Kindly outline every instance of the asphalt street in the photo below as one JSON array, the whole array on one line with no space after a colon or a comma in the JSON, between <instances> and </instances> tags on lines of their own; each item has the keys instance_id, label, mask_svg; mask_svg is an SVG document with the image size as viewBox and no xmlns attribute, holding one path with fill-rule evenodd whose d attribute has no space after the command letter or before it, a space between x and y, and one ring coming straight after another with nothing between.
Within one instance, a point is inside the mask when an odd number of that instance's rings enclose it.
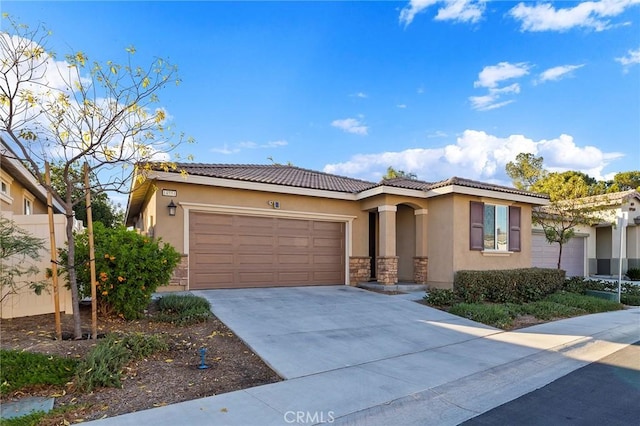
<instances>
[{"instance_id":1,"label":"asphalt street","mask_svg":"<svg viewBox=\"0 0 640 426\"><path fill-rule=\"evenodd\" d=\"M637 342L596 362L579 369L539 389L493 409L461 424L467 426L494 425L581 425L640 425L640 342Z\"/></svg>"}]
</instances>

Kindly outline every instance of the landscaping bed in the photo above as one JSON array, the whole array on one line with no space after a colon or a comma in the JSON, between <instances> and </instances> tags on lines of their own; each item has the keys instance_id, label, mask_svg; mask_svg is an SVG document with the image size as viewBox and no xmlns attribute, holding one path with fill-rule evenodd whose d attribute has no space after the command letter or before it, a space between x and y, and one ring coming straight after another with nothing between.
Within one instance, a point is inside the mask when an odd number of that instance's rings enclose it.
<instances>
[{"instance_id":1,"label":"landscaping bed","mask_svg":"<svg viewBox=\"0 0 640 426\"><path fill-rule=\"evenodd\" d=\"M0 403L31 396L55 397L55 416L47 416L38 423L42 425L67 424L113 416L280 381L280 377L274 372L219 320L214 317L202 322L181 326L155 320L160 316L154 301L143 319L127 321L117 317L98 317L98 335L116 334L125 335L140 333L146 336L160 336L167 343L167 349L127 363L122 371L121 387L100 387L88 392L81 392L73 381L62 385L33 386L20 388L1 396ZM55 340L54 315L50 314L5 320L0 321L0 344L3 350L20 350L81 360L97 345L95 340ZM83 332L89 332L91 321L91 308L84 305L81 309ZM71 315L62 315L63 331L69 335L73 329ZM205 361L211 368L199 369L201 361L200 348L206 348ZM104 339L97 339L98 344Z\"/></svg>"}]
</instances>

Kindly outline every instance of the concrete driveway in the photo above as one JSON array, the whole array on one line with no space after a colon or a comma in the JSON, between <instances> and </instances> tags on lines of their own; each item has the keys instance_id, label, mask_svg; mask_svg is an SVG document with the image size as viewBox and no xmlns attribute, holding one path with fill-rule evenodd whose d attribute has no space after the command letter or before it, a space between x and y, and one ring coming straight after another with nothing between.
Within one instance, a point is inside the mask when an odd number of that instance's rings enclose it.
<instances>
[{"instance_id":1,"label":"concrete driveway","mask_svg":"<svg viewBox=\"0 0 640 426\"><path fill-rule=\"evenodd\" d=\"M210 300L214 314L232 329L247 345L284 378L289 379L395 358L436 348L445 348L451 345L495 333L499 330L434 309L399 296L386 295L346 286L328 286L324 287L308 287L191 291Z\"/></svg>"},{"instance_id":2,"label":"concrete driveway","mask_svg":"<svg viewBox=\"0 0 640 426\"><path fill-rule=\"evenodd\" d=\"M90 422L96 426L120 426L193 424L248 425L331 424L376 426L399 425L455 425L548 384L578 368L612 353L638 340L640 308L572 318L508 332L497 330L426 307L401 296L382 295L346 286L327 287L192 291L211 300L213 312L280 374L289 380Z\"/></svg>"}]
</instances>

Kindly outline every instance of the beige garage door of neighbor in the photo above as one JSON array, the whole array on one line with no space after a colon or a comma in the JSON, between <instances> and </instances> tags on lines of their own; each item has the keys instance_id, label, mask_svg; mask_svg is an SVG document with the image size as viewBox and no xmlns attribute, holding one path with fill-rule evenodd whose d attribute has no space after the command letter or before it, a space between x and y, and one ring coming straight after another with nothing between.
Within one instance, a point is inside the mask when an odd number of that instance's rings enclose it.
<instances>
[{"instance_id":1,"label":"beige garage door of neighbor","mask_svg":"<svg viewBox=\"0 0 640 426\"><path fill-rule=\"evenodd\" d=\"M189 235L190 289L242 288L257 287L344 284L345 276L345 223L281 218L191 212Z\"/></svg>"}]
</instances>

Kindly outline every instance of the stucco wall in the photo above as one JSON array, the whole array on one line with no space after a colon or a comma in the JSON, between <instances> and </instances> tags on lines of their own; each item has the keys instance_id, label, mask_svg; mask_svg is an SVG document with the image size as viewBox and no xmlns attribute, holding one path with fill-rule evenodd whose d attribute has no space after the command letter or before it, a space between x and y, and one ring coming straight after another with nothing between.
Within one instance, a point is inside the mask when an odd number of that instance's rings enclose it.
<instances>
[{"instance_id":1,"label":"stucco wall","mask_svg":"<svg viewBox=\"0 0 640 426\"><path fill-rule=\"evenodd\" d=\"M397 211L396 215L397 227L396 234L397 242L396 247L398 259L398 280L401 282L411 282L414 278L414 266L413 264L415 255L416 241L415 210L407 205L402 204L397 206Z\"/></svg>"},{"instance_id":2,"label":"stucco wall","mask_svg":"<svg viewBox=\"0 0 640 426\"><path fill-rule=\"evenodd\" d=\"M429 200L428 256L429 260L428 285L437 288L451 288L455 272L459 270L484 270L522 268L531 267L531 207L525 204L505 202L504 200L484 198L456 194L434 198ZM470 207L470 201L481 201L487 203L503 205L512 205L521 207L521 252L499 252L477 251L469 249Z\"/></svg>"},{"instance_id":3,"label":"stucco wall","mask_svg":"<svg viewBox=\"0 0 640 426\"><path fill-rule=\"evenodd\" d=\"M236 208L240 212L242 208L253 209L262 209L267 213L271 210L284 215L288 212L318 214L354 216L352 234L352 256L368 256L368 212L362 211L358 202L287 194L280 194L249 190L215 187L185 183L175 183L157 182L157 192L147 202L144 209L145 218L155 213L154 217L155 223L154 230L156 236L161 236L163 240L173 245L178 251L185 253L184 241L185 228L185 209L179 203L201 203L203 207L188 207L195 210L206 210L208 206L228 206ZM167 206L172 198L178 207L175 218L169 216ZM162 195L162 189L171 189L177 191L177 197L167 197ZM269 202L277 201L280 209L274 209Z\"/></svg>"},{"instance_id":4,"label":"stucco wall","mask_svg":"<svg viewBox=\"0 0 640 426\"><path fill-rule=\"evenodd\" d=\"M51 265L50 261L51 257L50 251L48 215L44 214L37 215L13 215L12 220L19 226L26 230L32 235L45 240L45 249L41 251L41 259L33 264L40 269L37 275L22 278L31 281L47 280L48 284L47 291L43 291L40 295L36 295L30 288L24 288L16 294L5 296L7 290L2 288L4 300L0 306L0 318L9 318L54 313L53 291L51 285L51 279L46 279L45 272ZM71 299L71 292L66 288L64 278L59 279L60 299L60 312L70 314L74 311ZM65 216L55 214L54 218L56 241L56 247L63 247L66 240L65 233ZM17 262L22 260L15 257L9 261Z\"/></svg>"},{"instance_id":5,"label":"stucco wall","mask_svg":"<svg viewBox=\"0 0 640 426\"><path fill-rule=\"evenodd\" d=\"M531 266L531 237L532 233L531 222L531 210L530 205L506 202L504 200L455 195L453 216L455 224L454 232L456 240L453 263L454 271L461 270L482 270L526 268ZM469 250L469 238L470 228L469 224L470 210L470 201L480 201L491 204L521 207L520 229L521 243L521 252L498 252Z\"/></svg>"},{"instance_id":6,"label":"stucco wall","mask_svg":"<svg viewBox=\"0 0 640 426\"><path fill-rule=\"evenodd\" d=\"M429 199L427 239L428 237L428 285L433 288L447 288L451 287L453 276L453 246L454 230L453 213L454 207L452 194L436 198Z\"/></svg>"},{"instance_id":7,"label":"stucco wall","mask_svg":"<svg viewBox=\"0 0 640 426\"><path fill-rule=\"evenodd\" d=\"M37 198L18 181L13 179L4 171L0 170L0 175L4 181L8 183L10 200L4 197L0 197L0 211L6 212L10 212L15 215L23 215L23 201L26 195L32 202L33 210L33 214L47 214L47 208L46 204Z\"/></svg>"}]
</instances>

